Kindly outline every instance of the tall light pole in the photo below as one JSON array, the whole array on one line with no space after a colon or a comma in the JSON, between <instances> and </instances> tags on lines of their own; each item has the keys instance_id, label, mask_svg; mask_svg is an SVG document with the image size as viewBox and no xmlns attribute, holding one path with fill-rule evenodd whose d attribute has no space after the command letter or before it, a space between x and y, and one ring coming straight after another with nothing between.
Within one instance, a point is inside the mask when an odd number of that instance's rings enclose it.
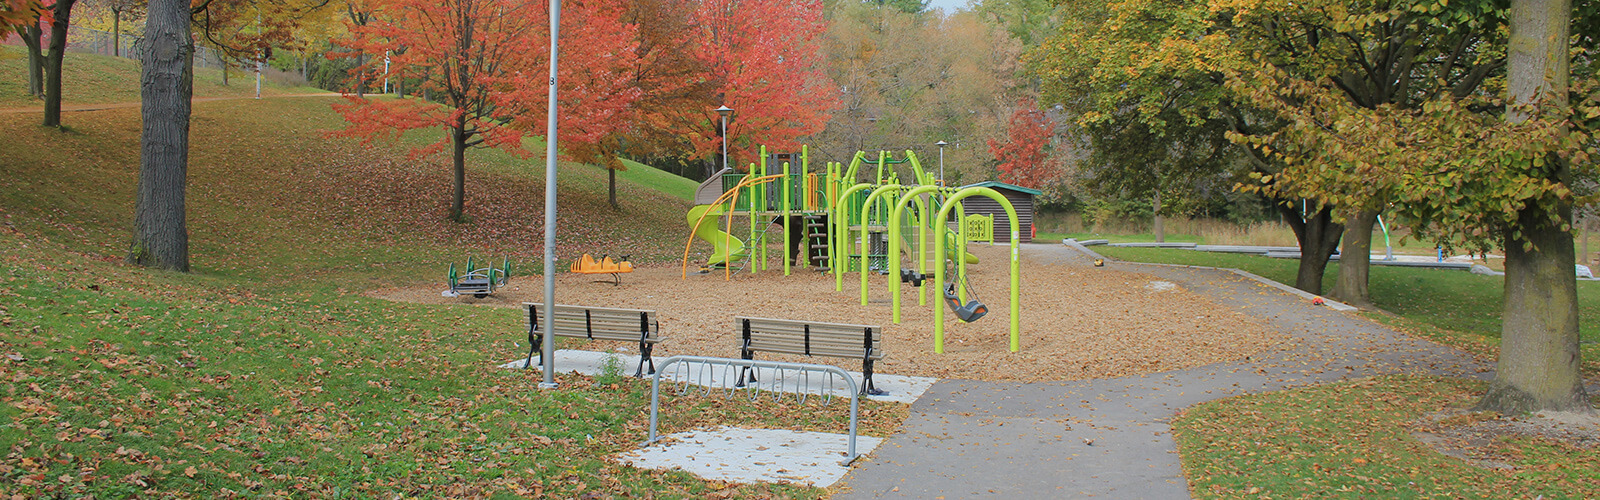
<instances>
[{"instance_id":1,"label":"tall light pole","mask_svg":"<svg viewBox=\"0 0 1600 500\"><path fill-rule=\"evenodd\" d=\"M727 130L728 119L733 111L733 109L723 105L715 110L721 117L722 145L722 156L723 162L722 166L725 171L728 167L728 158L727 145L728 141ZM708 177L713 174L708 174Z\"/></svg>"},{"instance_id":2,"label":"tall light pole","mask_svg":"<svg viewBox=\"0 0 1600 500\"><path fill-rule=\"evenodd\" d=\"M945 141L941 140L935 144L939 147L939 163L940 167L939 182L940 187L945 187L944 158L944 153L945 147L949 144Z\"/></svg>"},{"instance_id":3,"label":"tall light pole","mask_svg":"<svg viewBox=\"0 0 1600 500\"><path fill-rule=\"evenodd\" d=\"M557 218L556 190L557 174L557 108L560 0L550 0L550 69L548 95L545 197L544 245L543 268L544 284L543 297L545 314L543 325L539 325L542 332L553 332L553 310L555 305L554 286L555 263L554 250L556 242L555 226ZM557 387L554 377L554 335L546 333L541 352L542 380L538 387L542 389L553 389Z\"/></svg>"}]
</instances>

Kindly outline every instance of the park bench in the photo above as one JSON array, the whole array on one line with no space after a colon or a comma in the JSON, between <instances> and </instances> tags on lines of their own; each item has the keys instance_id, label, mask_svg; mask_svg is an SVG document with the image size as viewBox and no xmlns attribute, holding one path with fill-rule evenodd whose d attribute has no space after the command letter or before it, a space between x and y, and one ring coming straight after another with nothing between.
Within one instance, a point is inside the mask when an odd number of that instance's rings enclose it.
<instances>
[{"instance_id":1,"label":"park bench","mask_svg":"<svg viewBox=\"0 0 1600 500\"><path fill-rule=\"evenodd\" d=\"M873 385L873 363L886 357L881 347L882 328L875 326L829 323L746 317L735 317L735 327L743 359L753 360L755 352L862 359L864 380L860 386L862 394L882 395L887 393ZM748 380L755 381L754 373L748 373ZM746 373L740 373L741 384L745 381Z\"/></svg>"},{"instance_id":2,"label":"park bench","mask_svg":"<svg viewBox=\"0 0 1600 500\"><path fill-rule=\"evenodd\" d=\"M638 342L641 359L635 377L642 377L644 367L648 362L651 374L655 373L655 365L651 356L653 345L661 341L656 311L629 309L593 307L557 304L554 309L553 335L564 337L627 342ZM542 352L543 333L540 329L546 309L541 303L522 303L527 313L530 350L524 369L530 366L535 352Z\"/></svg>"}]
</instances>

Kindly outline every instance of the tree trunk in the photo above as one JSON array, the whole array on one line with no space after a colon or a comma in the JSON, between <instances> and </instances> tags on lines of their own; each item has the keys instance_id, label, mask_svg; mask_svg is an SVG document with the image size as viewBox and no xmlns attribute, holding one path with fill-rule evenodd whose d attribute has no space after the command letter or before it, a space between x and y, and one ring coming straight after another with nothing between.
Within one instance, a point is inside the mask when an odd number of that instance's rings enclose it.
<instances>
[{"instance_id":1,"label":"tree trunk","mask_svg":"<svg viewBox=\"0 0 1600 500\"><path fill-rule=\"evenodd\" d=\"M1164 221L1161 212L1162 207L1161 198L1161 194L1158 189L1155 193L1153 207L1153 229L1155 238L1155 242L1159 243L1164 242Z\"/></svg>"},{"instance_id":2,"label":"tree trunk","mask_svg":"<svg viewBox=\"0 0 1600 500\"><path fill-rule=\"evenodd\" d=\"M608 198L610 206L614 209L619 209L620 207L617 200L616 191L616 169L612 168L607 168L608 172Z\"/></svg>"},{"instance_id":3,"label":"tree trunk","mask_svg":"<svg viewBox=\"0 0 1600 500\"><path fill-rule=\"evenodd\" d=\"M36 22L19 30L19 35L23 38L27 53L28 93L36 98L44 98L44 59L41 42L42 32Z\"/></svg>"},{"instance_id":4,"label":"tree trunk","mask_svg":"<svg viewBox=\"0 0 1600 500\"><path fill-rule=\"evenodd\" d=\"M1374 308L1369 291L1369 276L1372 232L1379 210L1376 204L1370 207L1350 210L1341 243L1341 258L1338 277L1330 296L1338 301L1365 309Z\"/></svg>"},{"instance_id":5,"label":"tree trunk","mask_svg":"<svg viewBox=\"0 0 1600 500\"><path fill-rule=\"evenodd\" d=\"M465 126L465 118L460 118L451 130L452 137L453 171L453 204L448 219L455 222L465 222L464 211L464 182L465 178L464 169L464 158L466 147L467 136L464 130Z\"/></svg>"},{"instance_id":6,"label":"tree trunk","mask_svg":"<svg viewBox=\"0 0 1600 500\"><path fill-rule=\"evenodd\" d=\"M1319 205L1317 212L1309 217L1304 217L1292 206L1279 203L1275 205L1295 232L1301 251L1295 287L1301 290L1318 295L1322 294L1322 280L1330 257L1338 244L1344 225L1332 222L1332 208L1324 205Z\"/></svg>"},{"instance_id":7,"label":"tree trunk","mask_svg":"<svg viewBox=\"0 0 1600 500\"><path fill-rule=\"evenodd\" d=\"M365 74L364 70L365 58L364 53L358 53L356 61L356 76L355 91L357 98L364 98L365 92Z\"/></svg>"},{"instance_id":8,"label":"tree trunk","mask_svg":"<svg viewBox=\"0 0 1600 500\"><path fill-rule=\"evenodd\" d=\"M142 134L141 139L141 162L136 195L134 233L127 260L135 265L187 272L189 268L185 214L185 190L192 89L192 43L190 33L189 2L180 0L151 0L146 25L146 40L141 55Z\"/></svg>"},{"instance_id":9,"label":"tree trunk","mask_svg":"<svg viewBox=\"0 0 1600 500\"><path fill-rule=\"evenodd\" d=\"M1560 226L1572 220L1572 207L1564 201L1554 206L1529 205L1518 213L1518 225L1505 233L1506 267L1501 350L1495 378L1477 408L1513 415L1542 410L1592 411L1582 382L1572 234ZM1516 106L1538 103L1549 105L1565 105L1570 75L1568 48L1571 0L1512 0L1509 19L1510 37L1507 59L1507 92L1512 104L1506 115L1508 122L1523 122L1532 116ZM1565 162L1551 155L1556 167L1551 175L1564 183L1570 181L1570 171Z\"/></svg>"},{"instance_id":10,"label":"tree trunk","mask_svg":"<svg viewBox=\"0 0 1600 500\"><path fill-rule=\"evenodd\" d=\"M45 104L43 126L59 127L61 123L62 83L62 68L71 9L76 0L57 0L52 9L53 16L45 72Z\"/></svg>"},{"instance_id":11,"label":"tree trunk","mask_svg":"<svg viewBox=\"0 0 1600 500\"><path fill-rule=\"evenodd\" d=\"M116 9L113 9L113 38L112 42L113 48L113 56L120 57L120 10Z\"/></svg>"},{"instance_id":12,"label":"tree trunk","mask_svg":"<svg viewBox=\"0 0 1600 500\"><path fill-rule=\"evenodd\" d=\"M222 70L222 86L230 86L229 80L230 68L231 64L224 58L219 58L219 62Z\"/></svg>"}]
</instances>

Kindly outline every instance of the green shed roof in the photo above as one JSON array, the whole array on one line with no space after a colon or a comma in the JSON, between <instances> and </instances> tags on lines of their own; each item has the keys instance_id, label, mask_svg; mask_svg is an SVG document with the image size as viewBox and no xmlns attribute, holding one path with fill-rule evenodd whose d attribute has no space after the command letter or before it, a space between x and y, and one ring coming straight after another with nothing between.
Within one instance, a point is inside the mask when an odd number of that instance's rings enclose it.
<instances>
[{"instance_id":1,"label":"green shed roof","mask_svg":"<svg viewBox=\"0 0 1600 500\"><path fill-rule=\"evenodd\" d=\"M995 181L986 181L963 186L961 188L976 187L983 187L1007 189L1036 196L1041 195L1042 191L1001 182Z\"/></svg>"}]
</instances>

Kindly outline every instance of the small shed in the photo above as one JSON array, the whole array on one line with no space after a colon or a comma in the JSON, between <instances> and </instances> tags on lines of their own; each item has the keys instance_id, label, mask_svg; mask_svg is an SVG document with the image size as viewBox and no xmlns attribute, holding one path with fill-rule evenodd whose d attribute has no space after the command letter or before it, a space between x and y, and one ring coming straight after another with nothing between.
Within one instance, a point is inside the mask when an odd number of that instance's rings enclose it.
<instances>
[{"instance_id":1,"label":"small shed","mask_svg":"<svg viewBox=\"0 0 1600 500\"><path fill-rule=\"evenodd\" d=\"M1033 224L1035 216L1035 198L1042 191L996 181L986 181L961 187L986 187L994 189L1001 194L1011 203L1019 218L1020 242L1025 243L1031 242L1034 233ZM994 216L994 234L995 242L1009 242L1011 238L1009 221L1005 210L998 202L985 196L976 196L963 199L964 217L977 214Z\"/></svg>"}]
</instances>

